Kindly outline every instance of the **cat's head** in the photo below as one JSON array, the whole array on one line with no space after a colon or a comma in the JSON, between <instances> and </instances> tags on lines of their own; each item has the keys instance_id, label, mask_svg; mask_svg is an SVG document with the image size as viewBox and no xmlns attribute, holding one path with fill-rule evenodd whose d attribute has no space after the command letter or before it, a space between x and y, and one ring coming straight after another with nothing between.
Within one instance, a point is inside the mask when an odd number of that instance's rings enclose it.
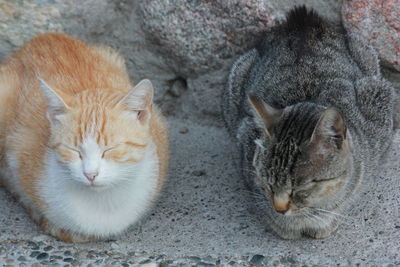
<instances>
[{"instance_id":1,"label":"cat's head","mask_svg":"<svg viewBox=\"0 0 400 267\"><path fill-rule=\"evenodd\" d=\"M57 88L52 88L42 80L40 80L41 88L47 102L47 115L51 128L51 137L49 149L56 158L58 166L62 169L68 179L96 190L107 188L115 185L131 177L135 177L136 166L142 161L149 143L150 119L152 111L153 89L150 80L144 80L126 93L107 90L86 90L72 96L62 94L62 91Z\"/></svg>"},{"instance_id":2,"label":"cat's head","mask_svg":"<svg viewBox=\"0 0 400 267\"><path fill-rule=\"evenodd\" d=\"M341 204L347 194L348 187L352 182L352 143L347 129L345 120L338 110L334 108L325 108L312 103L300 103L281 109L274 108L258 98L249 94L248 99L254 111L256 120L262 133L260 139L256 140L256 151L253 163L257 176L256 180L264 195L270 200L276 216L290 217L321 213L317 211L325 210L328 212Z\"/></svg>"}]
</instances>

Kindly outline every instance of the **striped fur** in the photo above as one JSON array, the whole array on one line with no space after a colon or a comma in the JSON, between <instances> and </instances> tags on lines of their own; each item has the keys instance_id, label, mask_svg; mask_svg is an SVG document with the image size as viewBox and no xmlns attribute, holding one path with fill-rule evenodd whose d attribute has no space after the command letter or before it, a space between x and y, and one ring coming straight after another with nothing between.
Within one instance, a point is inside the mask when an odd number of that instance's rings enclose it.
<instances>
[{"instance_id":1,"label":"striped fur","mask_svg":"<svg viewBox=\"0 0 400 267\"><path fill-rule=\"evenodd\" d=\"M358 195L365 175L373 175L378 166L377 162L391 143L393 132L394 103L396 96L393 89L380 75L377 56L374 50L358 37L347 35L343 29L330 23L304 7L299 7L290 12L286 21L272 29L257 46L241 57L233 64L223 96L222 113L227 129L238 145L242 160L242 174L248 184L267 199L262 208L267 217L270 228L283 238L296 239L304 235L316 238L328 237L340 224L342 213L346 212Z\"/></svg>"},{"instance_id":2,"label":"striped fur","mask_svg":"<svg viewBox=\"0 0 400 267\"><path fill-rule=\"evenodd\" d=\"M8 59L0 68L0 157L2 180L8 189L19 198L34 219L47 232L65 241L75 242L88 241L118 235L143 217L157 197L164 184L168 163L168 140L165 122L157 108L151 103L153 90L149 81L140 82L134 89L129 80L123 59L114 51L106 47L90 46L63 34L45 34L34 38ZM93 181L84 176L95 171L97 175Z\"/></svg>"}]
</instances>

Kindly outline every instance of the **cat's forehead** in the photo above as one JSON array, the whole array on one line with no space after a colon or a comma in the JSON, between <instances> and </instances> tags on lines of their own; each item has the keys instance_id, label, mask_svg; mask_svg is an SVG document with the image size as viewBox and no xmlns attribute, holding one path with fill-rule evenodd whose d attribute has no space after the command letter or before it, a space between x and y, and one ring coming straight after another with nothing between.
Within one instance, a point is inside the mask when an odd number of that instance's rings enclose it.
<instances>
[{"instance_id":1,"label":"cat's forehead","mask_svg":"<svg viewBox=\"0 0 400 267\"><path fill-rule=\"evenodd\" d=\"M323 108L311 103L301 103L284 109L284 111L274 130L274 135L277 141L281 143L280 146L285 147L285 145L290 146L294 141L298 145L310 138L319 118Z\"/></svg>"},{"instance_id":2,"label":"cat's forehead","mask_svg":"<svg viewBox=\"0 0 400 267\"><path fill-rule=\"evenodd\" d=\"M108 109L116 107L118 103L124 96L126 92L113 91L105 89L103 90L93 90L87 89L73 96L73 106L77 108L84 109L93 106L99 106L103 108Z\"/></svg>"},{"instance_id":3,"label":"cat's forehead","mask_svg":"<svg viewBox=\"0 0 400 267\"><path fill-rule=\"evenodd\" d=\"M90 135L84 138L81 145L81 149L84 151L89 152L96 152L100 153L100 148L98 143L95 137Z\"/></svg>"}]
</instances>

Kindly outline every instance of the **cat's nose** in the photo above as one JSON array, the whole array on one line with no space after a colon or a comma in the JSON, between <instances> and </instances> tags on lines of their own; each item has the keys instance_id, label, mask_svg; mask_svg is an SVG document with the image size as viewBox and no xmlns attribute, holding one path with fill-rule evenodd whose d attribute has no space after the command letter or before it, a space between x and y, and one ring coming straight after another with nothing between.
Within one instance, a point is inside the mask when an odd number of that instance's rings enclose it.
<instances>
[{"instance_id":1,"label":"cat's nose","mask_svg":"<svg viewBox=\"0 0 400 267\"><path fill-rule=\"evenodd\" d=\"M87 173L89 172L84 172L85 177L91 182L93 182L98 175L98 172L93 172Z\"/></svg>"},{"instance_id":2,"label":"cat's nose","mask_svg":"<svg viewBox=\"0 0 400 267\"><path fill-rule=\"evenodd\" d=\"M285 214L289 209L290 208L289 199L287 196L283 196L282 195L278 196L274 196L273 201L273 205L276 211L282 214Z\"/></svg>"},{"instance_id":3,"label":"cat's nose","mask_svg":"<svg viewBox=\"0 0 400 267\"><path fill-rule=\"evenodd\" d=\"M289 203L275 203L274 206L275 210L279 213L284 214L289 210Z\"/></svg>"}]
</instances>

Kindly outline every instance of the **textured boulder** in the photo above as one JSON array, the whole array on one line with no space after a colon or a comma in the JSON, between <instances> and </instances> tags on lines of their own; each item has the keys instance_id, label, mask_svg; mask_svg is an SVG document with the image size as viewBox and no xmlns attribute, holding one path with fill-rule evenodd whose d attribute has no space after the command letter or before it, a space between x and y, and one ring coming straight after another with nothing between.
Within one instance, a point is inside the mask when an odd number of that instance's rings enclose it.
<instances>
[{"instance_id":1,"label":"textured boulder","mask_svg":"<svg viewBox=\"0 0 400 267\"><path fill-rule=\"evenodd\" d=\"M104 0L72 0L68 1L58 0L38 0L16 1L0 0L0 60L38 33L50 31L63 31L90 43L98 43L108 45L120 51L126 59L130 76L135 81L144 78L149 78L154 82L156 89L156 99L167 113L183 117L194 116L199 120L219 116L219 96L225 81L228 68L235 57L253 46L262 33L284 17L285 13L295 5L305 4L316 9L326 17L334 21L339 21L341 1L335 0L285 0L275 1L253 0L231 0L221 1L207 0L203 1L195 0L182 1L174 0L142 0L124 1Z\"/></svg>"},{"instance_id":2,"label":"textured boulder","mask_svg":"<svg viewBox=\"0 0 400 267\"><path fill-rule=\"evenodd\" d=\"M188 89L178 104L180 113L196 114L200 118L218 116L220 111L220 95L225 82L227 71L233 59L254 45L263 34L268 34L268 29L278 21L284 18L286 12L295 6L304 4L315 9L325 17L337 23L340 19L340 13L341 1L333 0L322 1L318 0L285 0L275 1L253 0L231 0L221 1L207 0L203 1L195 0L184 1L174 0L141 0L139 4L137 15L149 44L163 57L163 62L168 66L168 70L174 72L176 76L186 80Z\"/></svg>"},{"instance_id":3,"label":"textured boulder","mask_svg":"<svg viewBox=\"0 0 400 267\"><path fill-rule=\"evenodd\" d=\"M343 21L347 30L361 35L365 38L378 50L382 63L396 69L398 71L400 71L400 0L344 0L342 10Z\"/></svg>"},{"instance_id":4,"label":"textured boulder","mask_svg":"<svg viewBox=\"0 0 400 267\"><path fill-rule=\"evenodd\" d=\"M278 1L246 0L232 0L220 1L208 0L204 1L194 0L187 1L173 0L145 0L140 2L140 16L144 31L150 41L158 46L159 50L171 64L175 71L183 76L192 77L213 69L221 68L225 60L230 58L249 49L262 36L262 32L266 31L278 21L283 18L286 11L296 5L305 4L316 9L332 20L338 19L336 10L340 8L340 1L333 0L327 1L282 0Z\"/></svg>"}]
</instances>

